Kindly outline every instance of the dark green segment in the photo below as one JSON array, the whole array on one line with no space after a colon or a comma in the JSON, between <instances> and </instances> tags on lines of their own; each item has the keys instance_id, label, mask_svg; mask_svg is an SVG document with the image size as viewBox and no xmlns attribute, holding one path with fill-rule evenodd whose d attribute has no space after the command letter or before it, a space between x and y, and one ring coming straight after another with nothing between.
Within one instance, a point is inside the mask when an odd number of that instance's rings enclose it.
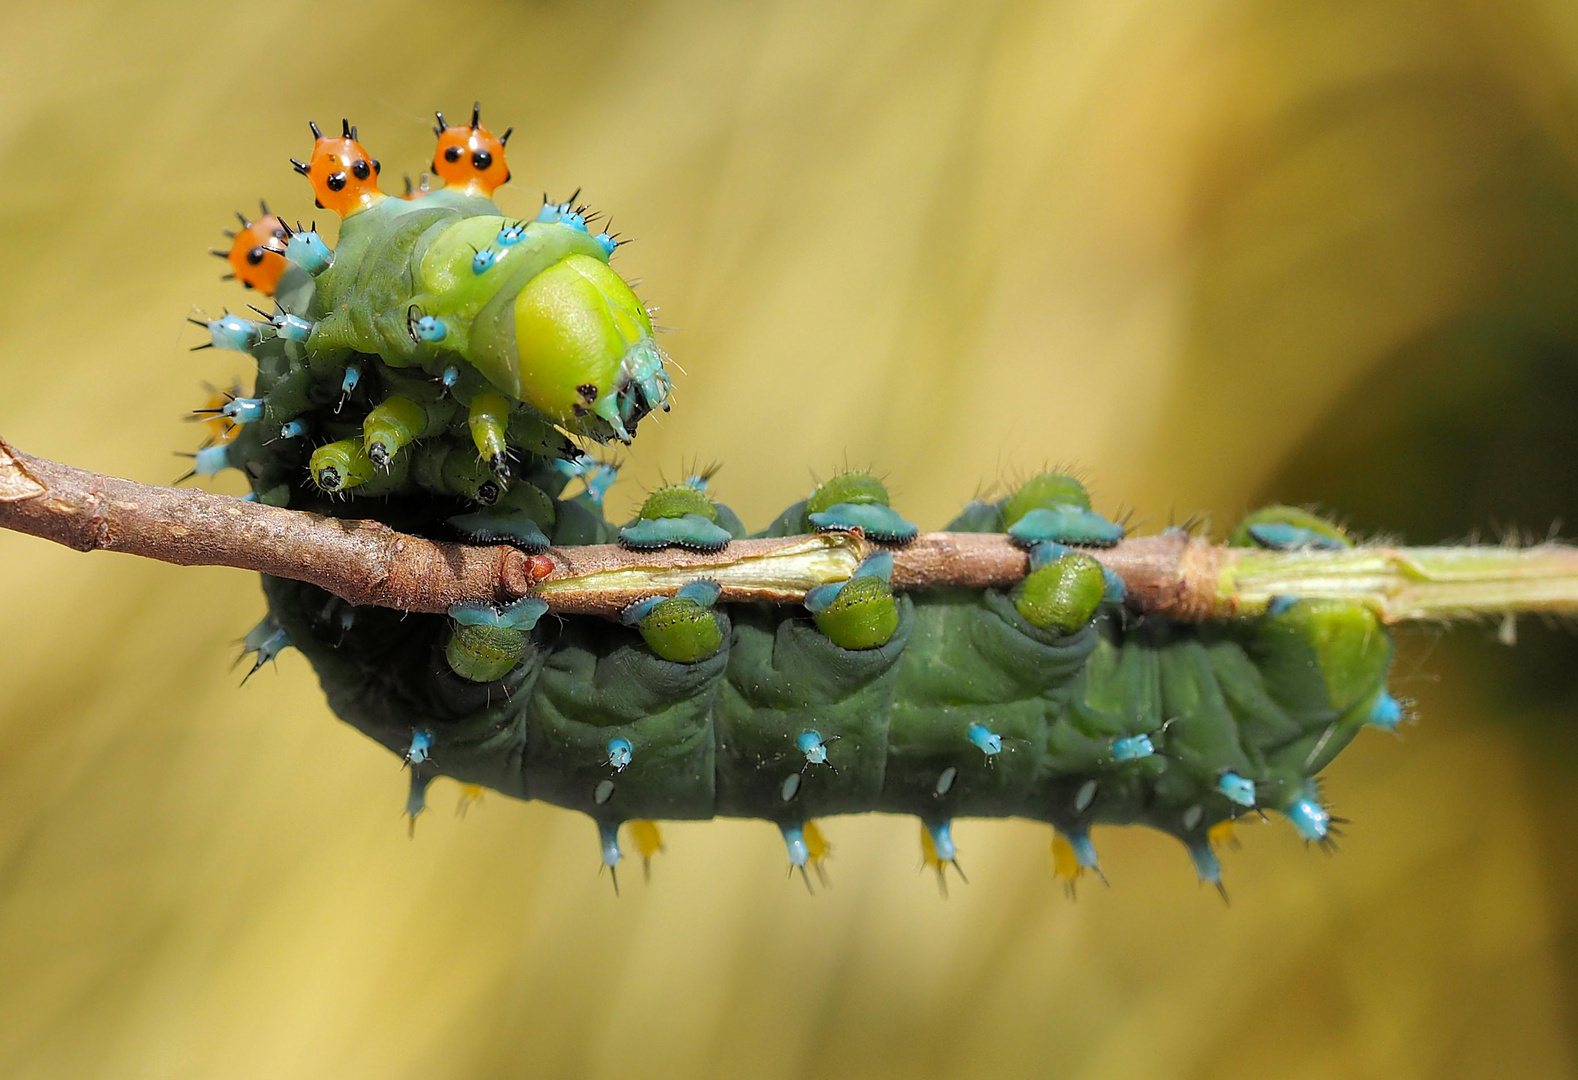
<instances>
[{"instance_id":1,"label":"dark green segment","mask_svg":"<svg viewBox=\"0 0 1578 1080\"><path fill-rule=\"evenodd\" d=\"M727 681L719 698L718 814L792 821L839 813L856 813L879 808L888 756L889 715L899 666L915 622L915 607L908 598L899 598L897 628L887 643L878 649L843 649L818 631L804 612L755 606L737 610ZM817 731L828 745L828 764L809 765L795 742L805 731ZM785 783L795 787L785 799Z\"/></svg>"},{"instance_id":2,"label":"dark green segment","mask_svg":"<svg viewBox=\"0 0 1578 1080\"><path fill-rule=\"evenodd\" d=\"M462 779L581 810L605 820L750 816L782 822L875 809L930 818L1016 815L1045 820L1072 831L1103 823L1147 823L1193 842L1216 822L1243 812L1215 787L1227 769L1255 781L1261 807L1286 806L1354 735L1384 684L1391 640L1366 611L1310 602L1257 619L1190 627L1155 618L1127 625L1121 612L1106 610L1071 635L1037 629L1002 592L952 590L898 598L899 626L882 648L848 651L831 642L802 611L753 605L717 611L725 642L715 655L694 664L654 656L636 631L591 619L542 620L524 663L495 685L467 685L441 662L445 619L357 609L348 629L339 621L344 608L309 586L269 580L271 607L318 670L336 712L399 754L419 727L433 731L433 767ZM1145 734L1158 753L1125 763L1113 759L1114 740ZM628 739L633 762L620 773L607 764L609 740ZM1001 737L1001 752L989 756L969 738L973 724ZM796 739L817 732L828 762L809 764Z\"/></svg>"},{"instance_id":3,"label":"dark green segment","mask_svg":"<svg viewBox=\"0 0 1578 1080\"><path fill-rule=\"evenodd\" d=\"M594 620L570 621L545 664L531 696L516 705L530 719L524 766L527 795L614 821L632 818L684 819L713 817L715 782L714 704L729 657L727 649L695 664L676 663L653 656L635 631ZM626 738L632 746L632 763L619 774L606 764L610 739ZM717 613L726 638L730 629L727 614Z\"/></svg>"}]
</instances>

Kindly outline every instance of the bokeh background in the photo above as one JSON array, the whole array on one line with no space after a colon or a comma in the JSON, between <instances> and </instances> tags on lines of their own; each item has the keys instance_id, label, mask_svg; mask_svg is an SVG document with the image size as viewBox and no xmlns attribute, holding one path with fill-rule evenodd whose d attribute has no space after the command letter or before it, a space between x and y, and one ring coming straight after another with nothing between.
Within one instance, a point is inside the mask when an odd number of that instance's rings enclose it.
<instances>
[{"instance_id":1,"label":"bokeh background","mask_svg":"<svg viewBox=\"0 0 1578 1080\"><path fill-rule=\"evenodd\" d=\"M516 126L507 211L577 187L638 242L620 253L683 367L675 413L644 427L611 500L619 510L696 458L723 460L719 495L759 525L844 460L885 471L903 509L933 528L972 495L1050 462L1077 462L1104 507L1150 530L1203 511L1219 531L1268 498L1331 506L1358 530L1424 541L1546 530L1578 502L1578 8L1561 0L776 2L182 4L8 4L0 21L0 432L22 449L145 481L169 482L200 435L181 414L242 369L198 340L185 315L243 302L204 252L237 208L311 217L310 196L284 160L309 150L306 119L353 118L392 181L428 159L432 108ZM1574 636L1527 620L1510 651L1485 627L1405 632L1395 685L1421 717L1400 739L1368 732L1327 772L1328 793L1353 824L1337 858L1306 850L1284 824L1247 828L1226 862L1232 906L1197 886L1183 850L1157 834L1097 830L1112 889L1085 883L1074 903L1052 879L1044 827L969 821L956 830L971 883L944 902L921 876L914 823L880 817L831 821L833 888L808 898L767 824L732 822L670 827L667 852L614 898L585 818L491 795L458 820L456 786L440 781L411 841L399 762L331 717L297 654L238 689L234 643L264 609L253 576L88 555L0 534L0 1076L49 1077L1330 1077L1569 1076L1578 1053L1578 805Z\"/></svg>"}]
</instances>

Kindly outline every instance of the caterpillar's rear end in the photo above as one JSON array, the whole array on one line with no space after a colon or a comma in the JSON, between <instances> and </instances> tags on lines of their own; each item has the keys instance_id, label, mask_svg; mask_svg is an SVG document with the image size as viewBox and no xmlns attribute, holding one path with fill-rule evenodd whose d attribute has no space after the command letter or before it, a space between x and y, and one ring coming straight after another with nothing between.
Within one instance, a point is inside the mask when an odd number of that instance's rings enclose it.
<instances>
[{"instance_id":1,"label":"caterpillar's rear end","mask_svg":"<svg viewBox=\"0 0 1578 1080\"><path fill-rule=\"evenodd\" d=\"M1403 709L1386 690L1391 638L1367 607L1324 601L1277 602L1255 619L1192 625L1131 613L1120 581L1087 553L1124 537L1073 478L1049 472L995 503L970 503L950 530L1006 533L1030 554L1030 574L1012 590L893 591L889 554L869 556L848 580L811 590L802 607L722 604L707 580L630 605L617 623L588 616L542 619L548 604L533 596L506 607L459 605L445 617L352 607L305 583L265 578L270 613L247 639L259 664L293 644L311 660L336 713L401 756L410 769L412 817L438 774L583 811L597 822L603 861L616 866L625 823L644 857L660 844L653 820L741 816L767 819L781 829L792 866L817 869L827 847L818 818L875 811L910 814L922 822L922 851L940 875L958 860L950 824L958 816L1034 818L1054 826L1054 866L1064 878L1099 870L1092 826L1145 823L1182 839L1202 880L1221 884L1213 845L1240 815L1279 811L1305 840L1328 844L1334 825L1315 777L1364 725L1395 728ZM348 123L295 166L311 181L319 205L343 217L337 247L268 213L236 234L227 258L237 278L275 301L261 322L230 315L205 323L212 345L250 353L259 366L254 392L217 401L207 412L224 428L196 457L195 473L242 468L257 500L338 516L376 518L410 533L522 547L620 542L631 549L723 552L747 530L698 475L652 493L636 519L617 528L602 513L613 469L587 456L578 440L629 443L646 413L669 406L670 380L645 307L609 264L619 244L573 196L525 221L501 215L489 197L509 176L505 146L472 112L469 124L439 122L433 174L400 199L379 190L379 168ZM766 536L855 529L894 549L917 535L875 476L856 471L835 476L777 518ZM1279 548L1346 546L1341 530L1297 510L1272 508L1245 520L1233 542Z\"/></svg>"}]
</instances>

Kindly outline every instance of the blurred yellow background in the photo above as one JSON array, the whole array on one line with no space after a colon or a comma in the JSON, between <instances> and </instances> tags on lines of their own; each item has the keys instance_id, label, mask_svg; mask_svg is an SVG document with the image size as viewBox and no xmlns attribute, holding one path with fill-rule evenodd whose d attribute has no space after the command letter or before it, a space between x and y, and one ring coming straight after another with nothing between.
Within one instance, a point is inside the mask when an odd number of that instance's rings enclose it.
<instances>
[{"instance_id":1,"label":"blurred yellow background","mask_svg":"<svg viewBox=\"0 0 1578 1080\"><path fill-rule=\"evenodd\" d=\"M1143 530L1206 511L1221 531L1258 500L1318 500L1418 542L1577 515L1578 304L1578 8L1551 0L829 2L177 4L12 4L0 20L0 432L23 450L146 481L169 482L200 436L181 415L243 368L199 342L185 315L245 301L203 251L261 195L288 220L313 217L309 193L284 160L310 149L306 120L353 119L392 187L430 156L432 109L515 125L506 211L576 188L636 242L615 263L675 331L666 344L683 369L674 413L644 427L611 500L616 513L695 458L724 460L718 494L758 527L843 460L885 471L900 507L931 528L979 490L1054 461L1081 465L1103 510L1131 509ZM1536 1077L1573 1075L1578 957L1573 639L1533 627L1510 653L1485 628L1405 635L1395 683L1423 718L1399 740L1368 732L1327 772L1328 794L1351 825L1340 857L1305 850L1285 823L1247 829L1226 862L1231 908L1200 886L1176 843L1134 830L1097 830L1111 890L1086 881L1072 904L1052 878L1044 827L969 820L956 830L971 884L943 902L919 865L914 822L876 817L830 821L835 886L812 898L785 874L780 838L756 821L671 826L648 887L632 871L615 899L584 817L489 795L460 821L446 780L408 841L399 761L330 716L299 654L236 689L235 642L264 610L255 578L239 571L166 567L0 533L0 1077L424 1077Z\"/></svg>"}]
</instances>

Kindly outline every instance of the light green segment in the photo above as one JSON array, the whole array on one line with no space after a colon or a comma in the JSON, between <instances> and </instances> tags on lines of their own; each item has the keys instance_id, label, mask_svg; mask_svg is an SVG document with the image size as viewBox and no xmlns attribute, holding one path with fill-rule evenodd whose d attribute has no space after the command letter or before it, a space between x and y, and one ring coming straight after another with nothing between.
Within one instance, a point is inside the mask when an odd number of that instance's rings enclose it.
<instances>
[{"instance_id":1,"label":"light green segment","mask_svg":"<svg viewBox=\"0 0 1578 1080\"><path fill-rule=\"evenodd\" d=\"M1386 623L1489 617L1515 612L1578 614L1578 549L1556 543L1524 548L1490 546L1418 548L1374 546L1342 551L1306 551L1276 552L1245 549L1228 552L1217 585L1217 611L1251 616L1263 612L1274 596L1352 601L1367 605Z\"/></svg>"}]
</instances>

